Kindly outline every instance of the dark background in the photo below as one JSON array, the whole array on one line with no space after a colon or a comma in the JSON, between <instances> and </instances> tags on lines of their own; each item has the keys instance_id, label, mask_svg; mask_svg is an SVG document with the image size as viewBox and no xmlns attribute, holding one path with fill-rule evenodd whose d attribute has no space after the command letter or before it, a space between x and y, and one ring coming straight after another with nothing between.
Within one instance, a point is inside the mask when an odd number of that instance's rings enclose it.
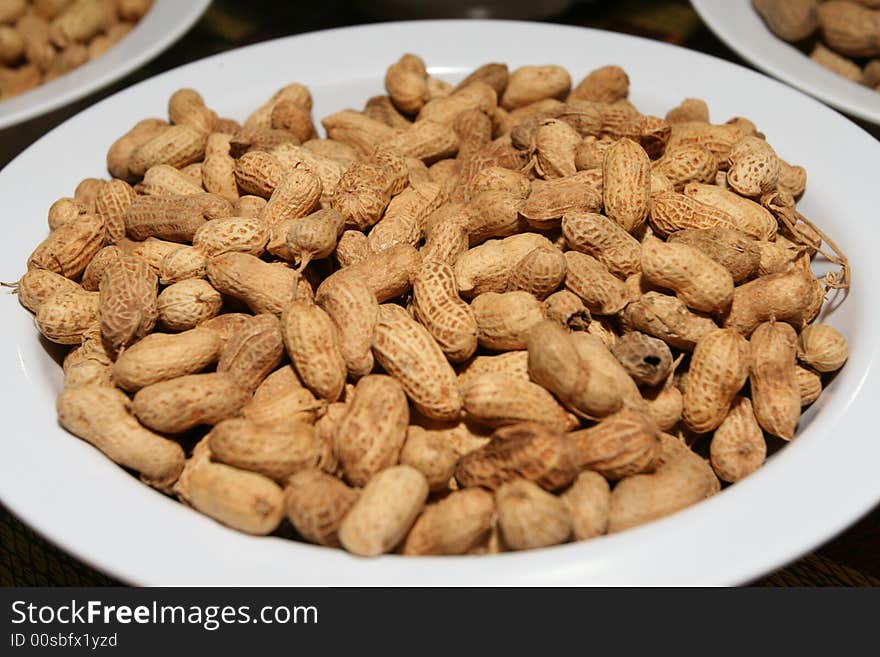
<instances>
[{"instance_id":1,"label":"dark background","mask_svg":"<svg viewBox=\"0 0 880 657\"><path fill-rule=\"evenodd\" d=\"M400 18L441 17L435 7L446 7L447 14L451 3L438 0L416 3L422 8L406 15L394 7L401 0L324 0L309 4L274 0L215 0L199 22L172 47L148 64L105 89L64 108L0 132L0 167L5 166L11 159L46 132L83 109L101 99L142 80L185 63L240 46L300 32ZM704 26L687 1L681 0L584 0L572 2L562 14L540 17L544 21L612 30L662 40L747 65ZM765 586L880 586L880 506L850 530L800 560L754 583ZM118 583L76 560L44 541L0 506L0 586L75 586L110 585ZM546 4L532 2L484 2L506 6L504 18L535 18L516 10L527 6L526 13ZM880 138L880 127L859 123L876 138Z\"/></svg>"}]
</instances>

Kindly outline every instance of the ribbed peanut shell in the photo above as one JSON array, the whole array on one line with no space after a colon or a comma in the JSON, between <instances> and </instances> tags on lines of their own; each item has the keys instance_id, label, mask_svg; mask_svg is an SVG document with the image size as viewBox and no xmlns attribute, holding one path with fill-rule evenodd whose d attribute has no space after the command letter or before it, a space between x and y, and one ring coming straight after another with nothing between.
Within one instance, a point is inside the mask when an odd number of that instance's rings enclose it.
<instances>
[{"instance_id":1,"label":"ribbed peanut shell","mask_svg":"<svg viewBox=\"0 0 880 657\"><path fill-rule=\"evenodd\" d=\"M557 289L565 278L567 266L565 258L560 250L554 246L541 246L531 251L518 262L514 268L508 281L508 287L510 291L522 290L530 293L540 300L544 299Z\"/></svg>"},{"instance_id":2,"label":"ribbed peanut shell","mask_svg":"<svg viewBox=\"0 0 880 657\"><path fill-rule=\"evenodd\" d=\"M727 184L735 191L744 197L755 197L774 190L777 184L780 168L779 161L774 150L765 140L750 136L742 139L733 146L728 156Z\"/></svg>"},{"instance_id":3,"label":"ribbed peanut shell","mask_svg":"<svg viewBox=\"0 0 880 657\"><path fill-rule=\"evenodd\" d=\"M300 301L292 301L285 309L281 318L284 343L291 360L304 384L318 396L329 401L336 401L342 392L346 377L346 367L340 351L335 325L329 316L320 308L308 302Z\"/></svg>"},{"instance_id":4,"label":"ribbed peanut shell","mask_svg":"<svg viewBox=\"0 0 880 657\"><path fill-rule=\"evenodd\" d=\"M669 515L709 497L718 492L720 485L709 464L691 450L677 438L662 433L661 464L654 473L634 475L618 483L612 492L609 515L608 533L615 533Z\"/></svg>"},{"instance_id":5,"label":"ribbed peanut shell","mask_svg":"<svg viewBox=\"0 0 880 657\"><path fill-rule=\"evenodd\" d=\"M511 274L518 263L533 250L540 247L552 247L552 243L545 237L536 233L523 233L505 238L490 240L463 253L455 262L454 268L458 291L464 296L469 297L476 296L485 292L506 292Z\"/></svg>"},{"instance_id":6,"label":"ribbed peanut shell","mask_svg":"<svg viewBox=\"0 0 880 657\"><path fill-rule=\"evenodd\" d=\"M716 329L706 334L697 342L692 356L684 393L683 420L690 429L699 433L704 433L716 429L726 416L733 401L748 377L749 365L749 343L733 329Z\"/></svg>"},{"instance_id":7,"label":"ribbed peanut shell","mask_svg":"<svg viewBox=\"0 0 880 657\"><path fill-rule=\"evenodd\" d=\"M572 485L562 493L561 498L565 504L572 520L572 531L574 540L584 540L605 534L607 530L611 491L607 480L596 472L586 471L579 474Z\"/></svg>"},{"instance_id":8,"label":"ribbed peanut shell","mask_svg":"<svg viewBox=\"0 0 880 657\"><path fill-rule=\"evenodd\" d=\"M144 240L151 237L177 242L191 242L196 232L206 221L230 216L233 206L228 200L213 194L204 193L187 196L139 196L131 204L124 215L127 235L134 240Z\"/></svg>"},{"instance_id":9,"label":"ribbed peanut shell","mask_svg":"<svg viewBox=\"0 0 880 657\"><path fill-rule=\"evenodd\" d=\"M598 260L592 256L575 251L568 251L564 253L567 266L567 271L565 279L565 287L582 299L590 312L600 315L614 315L621 311L628 302L628 294L625 283L611 274L609 270Z\"/></svg>"},{"instance_id":10,"label":"ribbed peanut shell","mask_svg":"<svg viewBox=\"0 0 880 657\"><path fill-rule=\"evenodd\" d=\"M724 326L734 329L748 337L760 323L773 319L790 323L798 329L802 325L810 305L814 298L813 277L795 265L787 271L760 277L739 286L735 289L731 306L724 320Z\"/></svg>"},{"instance_id":11,"label":"ribbed peanut shell","mask_svg":"<svg viewBox=\"0 0 880 657\"><path fill-rule=\"evenodd\" d=\"M489 190L478 194L471 199L467 206L469 221L467 227L469 240L469 244L473 246L493 237L507 237L521 232L523 225L523 220L520 215L522 210L523 200L509 192L494 190Z\"/></svg>"},{"instance_id":12,"label":"ribbed peanut shell","mask_svg":"<svg viewBox=\"0 0 880 657\"><path fill-rule=\"evenodd\" d=\"M760 270L762 255L761 243L748 237L739 230L720 228L710 228L706 229L685 229L671 234L667 241L671 243L681 243L693 247L727 269L736 283L742 282ZM764 244L776 244L771 241Z\"/></svg>"},{"instance_id":13,"label":"ribbed peanut shell","mask_svg":"<svg viewBox=\"0 0 880 657\"><path fill-rule=\"evenodd\" d=\"M85 291L78 287L77 289L61 290L44 300L38 309L35 318L36 327L44 337L59 344L80 344L86 332L98 327L99 293Z\"/></svg>"},{"instance_id":14,"label":"ribbed peanut shell","mask_svg":"<svg viewBox=\"0 0 880 657\"><path fill-rule=\"evenodd\" d=\"M710 444L710 463L719 479L731 483L739 481L758 469L763 464L766 457L767 448L763 433L755 417L751 401L746 397L737 397L724 420L714 432Z\"/></svg>"},{"instance_id":15,"label":"ribbed peanut shell","mask_svg":"<svg viewBox=\"0 0 880 657\"><path fill-rule=\"evenodd\" d=\"M175 283L188 279L198 279L206 277L207 258L202 252L190 246L180 246L164 256L160 262L158 271L160 284L167 285Z\"/></svg>"},{"instance_id":16,"label":"ribbed peanut shell","mask_svg":"<svg viewBox=\"0 0 880 657\"><path fill-rule=\"evenodd\" d=\"M176 489L187 491L180 495L198 511L236 530L255 535L266 535L272 533L280 524L284 514L284 496L282 488L268 477L220 463L211 462L208 458L202 458L195 463L197 456L189 460Z\"/></svg>"},{"instance_id":17,"label":"ribbed peanut shell","mask_svg":"<svg viewBox=\"0 0 880 657\"><path fill-rule=\"evenodd\" d=\"M241 410L242 415L259 425L272 427L285 426L291 423L299 423L314 424L318 410L326 406L326 402L318 401L310 391L303 386L291 365L287 365L269 375L257 389L253 397Z\"/></svg>"},{"instance_id":18,"label":"ribbed peanut shell","mask_svg":"<svg viewBox=\"0 0 880 657\"><path fill-rule=\"evenodd\" d=\"M284 346L280 322L276 316L267 313L255 316L232 334L224 346L219 358L217 371L227 373L242 387L248 390L255 390L264 379L280 364L284 351Z\"/></svg>"},{"instance_id":19,"label":"ribbed peanut shell","mask_svg":"<svg viewBox=\"0 0 880 657\"><path fill-rule=\"evenodd\" d=\"M804 328L799 335L798 344L798 360L802 362L819 372L832 372L841 368L848 358L848 347L846 339L841 332L829 325L816 323Z\"/></svg>"},{"instance_id":20,"label":"ribbed peanut shell","mask_svg":"<svg viewBox=\"0 0 880 657\"><path fill-rule=\"evenodd\" d=\"M364 486L379 471L397 464L401 450L406 440L409 415L407 399L399 383L387 375L368 375L358 380L348 411L336 428L334 439L334 452L340 461L345 477L353 486Z\"/></svg>"},{"instance_id":21,"label":"ribbed peanut shell","mask_svg":"<svg viewBox=\"0 0 880 657\"><path fill-rule=\"evenodd\" d=\"M601 262L614 276L625 277L640 271L641 249L639 242L623 229L620 225L603 215L594 213L572 212L565 215L562 220L562 230L567 244L570 249L592 256Z\"/></svg>"},{"instance_id":22,"label":"ribbed peanut shell","mask_svg":"<svg viewBox=\"0 0 880 657\"><path fill-rule=\"evenodd\" d=\"M131 154L127 167L132 176L142 177L150 167L161 164L166 164L179 168L200 160L204 155L206 142L208 133L188 125L173 125L163 130L145 142L136 147Z\"/></svg>"},{"instance_id":23,"label":"ribbed peanut shell","mask_svg":"<svg viewBox=\"0 0 880 657\"><path fill-rule=\"evenodd\" d=\"M184 452L178 444L152 432L140 425L129 411L130 402L123 393L111 387L91 385L66 388L55 401L59 422L64 428L98 448L115 462L139 472L145 482L160 488L169 488L179 476L184 466Z\"/></svg>"},{"instance_id":24,"label":"ribbed peanut shell","mask_svg":"<svg viewBox=\"0 0 880 657\"><path fill-rule=\"evenodd\" d=\"M479 543L490 531L494 510L494 495L477 487L464 490L455 491L436 503L427 505L406 537L401 550L404 555L452 555L465 554Z\"/></svg>"},{"instance_id":25,"label":"ribbed peanut shell","mask_svg":"<svg viewBox=\"0 0 880 657\"><path fill-rule=\"evenodd\" d=\"M547 490L556 490L570 484L576 475L577 468L570 442L561 430L534 423L521 423L498 429L487 445L464 456L459 462L455 471L456 479L461 487L473 487L478 486L495 490L501 487L505 482L520 478L532 481Z\"/></svg>"},{"instance_id":26,"label":"ribbed peanut shell","mask_svg":"<svg viewBox=\"0 0 880 657\"><path fill-rule=\"evenodd\" d=\"M555 545L567 541L572 532L572 520L563 501L540 488L529 480L517 479L504 484L496 493L495 497L499 528L505 547L515 550L531 549Z\"/></svg>"},{"instance_id":27,"label":"ribbed peanut shell","mask_svg":"<svg viewBox=\"0 0 880 657\"><path fill-rule=\"evenodd\" d=\"M296 472L315 467L319 460L321 445L311 424L295 423L274 427L259 425L245 418L230 418L219 423L210 431L208 443L211 451L212 460L263 475L283 484Z\"/></svg>"},{"instance_id":28,"label":"ribbed peanut shell","mask_svg":"<svg viewBox=\"0 0 880 657\"><path fill-rule=\"evenodd\" d=\"M440 492L448 490L459 456L447 436L440 433L430 431L420 426L412 425L408 427L406 441L400 453L400 463L414 467L424 474L432 492Z\"/></svg>"},{"instance_id":29,"label":"ribbed peanut shell","mask_svg":"<svg viewBox=\"0 0 880 657\"><path fill-rule=\"evenodd\" d=\"M460 388L464 389L470 381L483 374L498 373L523 381L529 381L528 358L528 352L524 350L501 352L496 355L479 355L471 359L458 370L458 379Z\"/></svg>"},{"instance_id":30,"label":"ribbed peanut shell","mask_svg":"<svg viewBox=\"0 0 880 657\"><path fill-rule=\"evenodd\" d=\"M319 286L319 290L325 286L333 285L338 278L349 278L362 281L380 303L402 296L411 289L411 281L420 264L421 256L414 247L404 244L399 244L379 253L373 254L359 262L331 275Z\"/></svg>"},{"instance_id":31,"label":"ribbed peanut shell","mask_svg":"<svg viewBox=\"0 0 880 657\"><path fill-rule=\"evenodd\" d=\"M258 219L242 217L232 217L224 219L218 219L206 223L197 230L193 237L193 245L208 258L230 252L241 252L259 256L263 254L269 237L268 229L265 223Z\"/></svg>"},{"instance_id":32,"label":"ribbed peanut shell","mask_svg":"<svg viewBox=\"0 0 880 657\"><path fill-rule=\"evenodd\" d=\"M560 66L552 65L544 66L522 66L510 73L507 85L500 99L500 103L506 110L512 110L543 99L554 98L562 98L567 95L571 87L571 78L568 72Z\"/></svg>"},{"instance_id":33,"label":"ribbed peanut shell","mask_svg":"<svg viewBox=\"0 0 880 657\"><path fill-rule=\"evenodd\" d=\"M627 409L606 418L593 427L568 434L576 467L580 469L586 468L597 472L609 480L615 481L632 475L651 470L659 456L660 450L659 433L656 425L641 414Z\"/></svg>"},{"instance_id":34,"label":"ribbed peanut shell","mask_svg":"<svg viewBox=\"0 0 880 657\"><path fill-rule=\"evenodd\" d=\"M290 170L285 170L283 175L269 195L264 196L269 199L260 216L263 221L271 227L287 219L293 219L307 216L316 208L322 196L323 188L320 178L304 166Z\"/></svg>"},{"instance_id":35,"label":"ribbed peanut shell","mask_svg":"<svg viewBox=\"0 0 880 657\"><path fill-rule=\"evenodd\" d=\"M559 226L560 220L564 215L574 212L598 212L602 205L603 176L601 171L581 171L568 176L543 182L535 181L532 185L530 194L522 204L520 212L530 226L539 229L554 228Z\"/></svg>"},{"instance_id":36,"label":"ribbed peanut shell","mask_svg":"<svg viewBox=\"0 0 880 657\"><path fill-rule=\"evenodd\" d=\"M728 215L732 227L755 239L762 240L774 240L777 230L777 220L769 211L757 203L721 187L693 182L684 186L683 193L688 197L722 212Z\"/></svg>"},{"instance_id":37,"label":"ribbed peanut shell","mask_svg":"<svg viewBox=\"0 0 880 657\"><path fill-rule=\"evenodd\" d=\"M513 291L502 293L487 292L476 297L471 304L477 327L477 338L480 345L489 349L500 350L525 349L527 333L532 326L543 320L543 310L541 302L530 293L523 291Z\"/></svg>"},{"instance_id":38,"label":"ribbed peanut shell","mask_svg":"<svg viewBox=\"0 0 880 657\"><path fill-rule=\"evenodd\" d=\"M140 121L130 130L111 145L106 156L108 170L113 177L132 182L141 176L132 174L129 168L130 156L137 148L168 128L168 122L155 118L149 118Z\"/></svg>"},{"instance_id":39,"label":"ribbed peanut shell","mask_svg":"<svg viewBox=\"0 0 880 657\"><path fill-rule=\"evenodd\" d=\"M238 386L229 375L222 373L208 373L186 375L145 386L136 393L132 407L135 415L145 426L163 433L178 433L202 424L212 425L237 414L250 397L250 392Z\"/></svg>"},{"instance_id":40,"label":"ribbed peanut shell","mask_svg":"<svg viewBox=\"0 0 880 657\"><path fill-rule=\"evenodd\" d=\"M477 325L472 308L458 296L455 275L452 267L444 263L428 261L422 264L413 281L413 304L414 316L429 332L449 359L455 362L461 362L469 358L477 348Z\"/></svg>"},{"instance_id":41,"label":"ribbed peanut shell","mask_svg":"<svg viewBox=\"0 0 880 657\"><path fill-rule=\"evenodd\" d=\"M18 295L19 302L32 313L36 313L44 301L57 292L64 291L77 291L81 289L79 285L70 279L52 271L44 269L30 269L18 281L16 291Z\"/></svg>"},{"instance_id":42,"label":"ribbed peanut shell","mask_svg":"<svg viewBox=\"0 0 880 657\"><path fill-rule=\"evenodd\" d=\"M698 144L686 144L673 149L667 149L662 158L656 161L652 165L651 171L664 176L677 191L689 183L713 183L719 166L713 153L703 146Z\"/></svg>"},{"instance_id":43,"label":"ribbed peanut shell","mask_svg":"<svg viewBox=\"0 0 880 657\"><path fill-rule=\"evenodd\" d=\"M736 229L737 227L730 215L724 211L685 195L674 192L663 192L653 197L650 219L650 226L659 236L666 236L677 231L688 229L698 229L715 228Z\"/></svg>"},{"instance_id":44,"label":"ribbed peanut shell","mask_svg":"<svg viewBox=\"0 0 880 657\"><path fill-rule=\"evenodd\" d=\"M132 258L119 255L113 262L108 263L101 280L99 288L99 313L102 338L107 345L117 352L132 344L152 331L158 319L157 288L159 279L145 261L139 258Z\"/></svg>"},{"instance_id":45,"label":"ribbed peanut shell","mask_svg":"<svg viewBox=\"0 0 880 657\"><path fill-rule=\"evenodd\" d=\"M354 377L364 376L373 369L374 359L371 350L374 330L378 317L378 303L374 295L360 279L349 277L336 277L332 283L320 286L316 296L316 302L333 320L337 330L340 351L349 374Z\"/></svg>"},{"instance_id":46,"label":"ribbed peanut shell","mask_svg":"<svg viewBox=\"0 0 880 657\"><path fill-rule=\"evenodd\" d=\"M454 155L458 151L459 145L459 137L450 126L430 120L420 120L408 127L401 130L390 136L384 145L390 150L394 151L405 157L413 157L429 163Z\"/></svg>"},{"instance_id":47,"label":"ribbed peanut shell","mask_svg":"<svg viewBox=\"0 0 880 657\"><path fill-rule=\"evenodd\" d=\"M622 139L610 147L606 152L603 164L603 196L605 213L631 234L642 226L647 218L651 203L650 198L650 161L647 154L641 146L629 139Z\"/></svg>"},{"instance_id":48,"label":"ribbed peanut shell","mask_svg":"<svg viewBox=\"0 0 880 657\"><path fill-rule=\"evenodd\" d=\"M796 375L797 335L790 325L771 321L759 325L752 334L749 345L751 359L749 375L751 398L758 424L770 434L789 440L793 439L801 409L801 397Z\"/></svg>"},{"instance_id":49,"label":"ribbed peanut shell","mask_svg":"<svg viewBox=\"0 0 880 657\"><path fill-rule=\"evenodd\" d=\"M578 425L576 418L567 412L557 400L543 387L527 380L514 379L504 374L488 373L470 378L462 390L463 405L466 417L475 423L490 427L498 427L525 422L534 422L561 430L568 430Z\"/></svg>"},{"instance_id":50,"label":"ribbed peanut shell","mask_svg":"<svg viewBox=\"0 0 880 657\"><path fill-rule=\"evenodd\" d=\"M424 327L409 316L402 307L384 303L379 310L379 317L373 340L373 352L379 364L400 383L418 411L427 417L438 420L453 420L458 418L461 410L461 400L455 374L439 346Z\"/></svg>"},{"instance_id":51,"label":"ribbed peanut shell","mask_svg":"<svg viewBox=\"0 0 880 657\"><path fill-rule=\"evenodd\" d=\"M194 278L183 280L168 286L158 295L157 302L158 317L161 324L172 331L184 331L194 328L200 324L214 317L220 312L223 302L221 294L209 283L203 279Z\"/></svg>"},{"instance_id":52,"label":"ribbed peanut shell","mask_svg":"<svg viewBox=\"0 0 880 657\"><path fill-rule=\"evenodd\" d=\"M405 536L412 526L423 507L428 494L428 486L424 476L417 469L404 465L399 465L384 470L371 479L341 523L339 537L342 546L348 551L361 556L377 556L393 549Z\"/></svg>"},{"instance_id":53,"label":"ribbed peanut shell","mask_svg":"<svg viewBox=\"0 0 880 657\"><path fill-rule=\"evenodd\" d=\"M358 493L336 478L317 469L307 469L294 474L289 480L285 489L285 509L288 519L301 536L310 542L331 547L339 547L338 531L343 519L358 498Z\"/></svg>"},{"instance_id":54,"label":"ribbed peanut shell","mask_svg":"<svg viewBox=\"0 0 880 657\"><path fill-rule=\"evenodd\" d=\"M215 331L203 328L196 328L177 334L153 333L145 337L120 354L113 366L113 381L122 389L133 392L152 384L190 374L198 373L219 359L222 343L220 337Z\"/></svg>"},{"instance_id":55,"label":"ribbed peanut shell","mask_svg":"<svg viewBox=\"0 0 880 657\"><path fill-rule=\"evenodd\" d=\"M227 253L210 259L207 266L207 276L213 286L217 291L243 301L256 313L269 313L280 315L284 309L294 298L296 290L296 274L292 269L267 263L252 255L241 253Z\"/></svg>"},{"instance_id":56,"label":"ribbed peanut shell","mask_svg":"<svg viewBox=\"0 0 880 657\"><path fill-rule=\"evenodd\" d=\"M393 137L394 131L386 125L361 113L351 110L344 110L327 116L321 120L329 138L351 146L364 155L368 155L374 151L377 146L387 143Z\"/></svg>"},{"instance_id":57,"label":"ribbed peanut shell","mask_svg":"<svg viewBox=\"0 0 880 657\"><path fill-rule=\"evenodd\" d=\"M733 298L734 286L733 278L727 269L697 249L682 243L670 243L651 237L642 242L642 275L650 282L658 286L670 289L691 309L707 312L720 312L729 306Z\"/></svg>"},{"instance_id":58,"label":"ribbed peanut shell","mask_svg":"<svg viewBox=\"0 0 880 657\"><path fill-rule=\"evenodd\" d=\"M691 312L679 298L651 291L644 294L637 300L627 305L622 315L625 325L663 340L672 347L688 351L692 350L699 339L708 332L718 327L712 319Z\"/></svg>"},{"instance_id":59,"label":"ribbed peanut shell","mask_svg":"<svg viewBox=\"0 0 880 657\"><path fill-rule=\"evenodd\" d=\"M132 187L123 180L113 179L102 184L95 197L95 212L104 223L107 239L112 243L122 239L125 235L126 230L125 223L125 213L136 197L136 193Z\"/></svg>"},{"instance_id":60,"label":"ribbed peanut shell","mask_svg":"<svg viewBox=\"0 0 880 657\"><path fill-rule=\"evenodd\" d=\"M144 175L143 181L137 185L137 191L142 194L159 196L168 195L188 195L200 193L205 191L201 185L201 176L199 176L198 183L177 168L166 164L159 164L151 167ZM198 165L196 163L187 166Z\"/></svg>"},{"instance_id":61,"label":"ribbed peanut shell","mask_svg":"<svg viewBox=\"0 0 880 657\"><path fill-rule=\"evenodd\" d=\"M106 234L103 219L91 214L84 214L74 221L64 225L55 230L33 251L28 260L28 269L46 269L72 279L78 277L84 270L87 265L104 244Z\"/></svg>"},{"instance_id":62,"label":"ribbed peanut shell","mask_svg":"<svg viewBox=\"0 0 880 657\"><path fill-rule=\"evenodd\" d=\"M821 375L809 368L797 365L795 374L800 394L802 407L806 406L814 402L818 398L822 391L823 387Z\"/></svg>"},{"instance_id":63,"label":"ribbed peanut shell","mask_svg":"<svg viewBox=\"0 0 880 657\"><path fill-rule=\"evenodd\" d=\"M416 246L420 242L425 218L439 206L443 200L440 186L431 182L425 182L407 188L392 199L387 207L381 220L373 226L368 236L369 245L373 252L379 252L400 243Z\"/></svg>"}]
</instances>

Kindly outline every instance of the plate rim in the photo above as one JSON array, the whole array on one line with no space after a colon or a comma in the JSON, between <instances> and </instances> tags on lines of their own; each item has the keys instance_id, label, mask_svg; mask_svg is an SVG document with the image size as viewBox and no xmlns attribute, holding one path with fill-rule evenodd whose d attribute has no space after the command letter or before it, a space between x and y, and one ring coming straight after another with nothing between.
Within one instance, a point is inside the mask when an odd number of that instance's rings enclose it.
<instances>
[{"instance_id":1,"label":"plate rim","mask_svg":"<svg viewBox=\"0 0 880 657\"><path fill-rule=\"evenodd\" d=\"M459 28L516 29L577 32L581 35L593 33L624 42L635 39L658 49L670 49L692 57L703 58L746 73L800 96L820 110L856 129L873 141L872 137L858 126L848 121L798 90L769 79L743 66L712 56L644 38L587 28L515 21L476 21L438 20L434 21L411 21L346 27L285 37L238 48L161 73L119 92L69 119L29 147L9 164L10 167L83 113L97 110L102 103L111 103L115 97L142 85L154 83L158 78L171 77L187 67L197 67L208 60L221 60L227 57L234 57L243 50L277 47L282 42L339 35L345 32L372 32L390 29L403 29L440 27L448 29ZM777 554L770 565L751 563L749 567L729 568L723 576L706 577L702 583L719 584L734 584L746 582L774 567L814 548L819 541L823 541L840 532L873 507L880 495L880 486L871 487L872 501L854 505L844 517L838 517L821 531L822 537L806 546L789 547L782 558ZM155 579L155 573L148 577L143 570L135 574L129 569L120 570L104 561L70 546L57 536L43 523L35 522L18 511L15 504L8 504L5 492L0 498L15 515L51 543L86 563L121 580L141 584L169 583ZM600 538L590 542L595 544L616 540L621 536L638 537L643 536L657 538L658 530L673 532L696 520L697 515L705 516L718 507L731 506L730 495L722 494L684 511L616 536ZM502 563L514 566L521 563L529 567L542 560L550 564L556 561L553 557L571 553L575 548L584 547L581 543L522 553L500 555L492 559L493 563ZM395 559L396 566L401 572L415 574L426 564L436 565L438 571L448 571L451 561L458 567L465 563L487 565L481 558L425 558L417 560L419 564L405 564L406 559L388 555L370 563L386 563ZM176 507L175 513L187 512L193 515L192 522L209 523L215 531L225 532L231 543L241 543L242 536L192 512L179 503L166 500L171 506ZM340 557L323 548L298 544L297 550L322 550L327 562L336 563L353 559L348 555ZM770 460L754 478L765 478L769 472L778 468L779 460ZM460 570L478 574L483 569L467 566ZM120 469L102 455L98 455L109 467ZM145 488L135 479L131 477L127 484ZM270 538L262 540L283 542L289 550L288 542L281 539ZM786 452L801 454L802 450L790 450ZM0 491L6 490L0 477ZM21 314L25 315L16 302L15 307ZM573 577L590 577L582 573ZM153 494L162 497L154 491L146 489ZM267 551L276 551L272 546Z\"/></svg>"},{"instance_id":2,"label":"plate rim","mask_svg":"<svg viewBox=\"0 0 880 657\"><path fill-rule=\"evenodd\" d=\"M0 102L0 130L11 128L17 125L43 116L77 101L123 78L141 66L151 61L169 48L189 31L205 12L212 0L187 0L183 3L176 0L157 0L151 11L167 12L169 17L175 17L177 21L177 28L158 33L149 46L136 51L133 56L118 65L101 72L101 56L67 73L89 71L91 66L98 69L93 76L84 80L78 85L49 97L40 102L30 104L8 113L4 112L4 103L28 99L29 94L51 89L54 83L63 88L66 74L52 81ZM141 26L146 17L133 28L132 34ZM124 44L125 38L123 38L116 46Z\"/></svg>"},{"instance_id":3,"label":"plate rim","mask_svg":"<svg viewBox=\"0 0 880 657\"><path fill-rule=\"evenodd\" d=\"M723 2L729 4L731 0L689 0L702 21L717 38L738 55L758 69L784 83L796 88L844 113L876 125L880 125L880 97L876 103L878 108L874 109L848 97L840 97L819 82L804 76L773 59L762 59L749 46L748 40L741 38L739 33L729 28L727 23L716 12L716 4ZM765 36L795 51L804 59L809 61L809 57L790 44L772 34L760 17L756 16L764 31L761 35L762 41ZM857 84L822 68L816 64L816 73L820 75L827 74L834 77L830 79L851 84L858 88ZM749 0L733 0L742 4L745 10L754 11ZM873 92L879 97L880 92ZM867 87L863 87L866 91L870 91Z\"/></svg>"}]
</instances>

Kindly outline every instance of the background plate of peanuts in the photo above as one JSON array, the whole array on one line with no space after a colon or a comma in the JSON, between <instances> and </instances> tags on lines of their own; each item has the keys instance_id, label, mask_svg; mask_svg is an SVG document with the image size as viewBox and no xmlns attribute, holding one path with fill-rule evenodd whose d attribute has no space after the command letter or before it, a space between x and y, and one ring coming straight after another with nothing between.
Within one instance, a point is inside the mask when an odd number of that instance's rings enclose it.
<instances>
[{"instance_id":1,"label":"background plate of peanuts","mask_svg":"<svg viewBox=\"0 0 880 657\"><path fill-rule=\"evenodd\" d=\"M880 325L878 234L873 181L880 145L858 127L802 93L735 65L657 42L579 28L495 21L389 23L309 34L244 48L176 69L112 96L47 134L0 173L7 218L0 278L16 293L3 295L2 401L6 426L0 463L0 499L26 522L70 552L125 581L156 584L729 584L745 582L809 550L853 522L880 499L874 407L878 394L876 326Z\"/></svg>"},{"instance_id":2,"label":"background plate of peanuts","mask_svg":"<svg viewBox=\"0 0 880 657\"><path fill-rule=\"evenodd\" d=\"M197 21L211 0L189 0L185 2L174 0L3 0L0 6L0 129L43 114L72 102L124 76L163 51L179 38Z\"/></svg>"},{"instance_id":3,"label":"background plate of peanuts","mask_svg":"<svg viewBox=\"0 0 880 657\"><path fill-rule=\"evenodd\" d=\"M880 0L710 0L691 0L703 20L721 40L756 67L855 117L880 124L880 40Z\"/></svg>"}]
</instances>

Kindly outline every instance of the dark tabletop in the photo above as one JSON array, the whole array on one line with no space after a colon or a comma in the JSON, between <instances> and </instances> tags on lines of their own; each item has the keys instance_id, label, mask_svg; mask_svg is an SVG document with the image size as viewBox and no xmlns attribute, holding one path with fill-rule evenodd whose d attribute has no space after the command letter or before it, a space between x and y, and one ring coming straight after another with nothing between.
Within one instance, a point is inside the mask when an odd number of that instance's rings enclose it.
<instances>
[{"instance_id":1,"label":"dark tabletop","mask_svg":"<svg viewBox=\"0 0 880 657\"><path fill-rule=\"evenodd\" d=\"M64 108L0 132L0 168L53 127L101 99L142 80L185 63L240 46L300 32L400 18L439 17L436 13L415 16L381 10L398 3L327 0L312 4L306 12L300 3L288 3L275 0L215 0L200 21L175 45L148 64L105 89ZM564 14L542 18L546 21L607 29L666 41L747 65L740 57L726 47L705 27L688 3L681 0L599 0L575 2ZM754 583L763 586L880 586L880 505L854 526L803 558ZM119 583L80 562L42 539L0 506L0 586L74 586L111 585ZM880 138L880 127L859 123L876 138ZM438 0L421 4L443 6Z\"/></svg>"}]
</instances>

